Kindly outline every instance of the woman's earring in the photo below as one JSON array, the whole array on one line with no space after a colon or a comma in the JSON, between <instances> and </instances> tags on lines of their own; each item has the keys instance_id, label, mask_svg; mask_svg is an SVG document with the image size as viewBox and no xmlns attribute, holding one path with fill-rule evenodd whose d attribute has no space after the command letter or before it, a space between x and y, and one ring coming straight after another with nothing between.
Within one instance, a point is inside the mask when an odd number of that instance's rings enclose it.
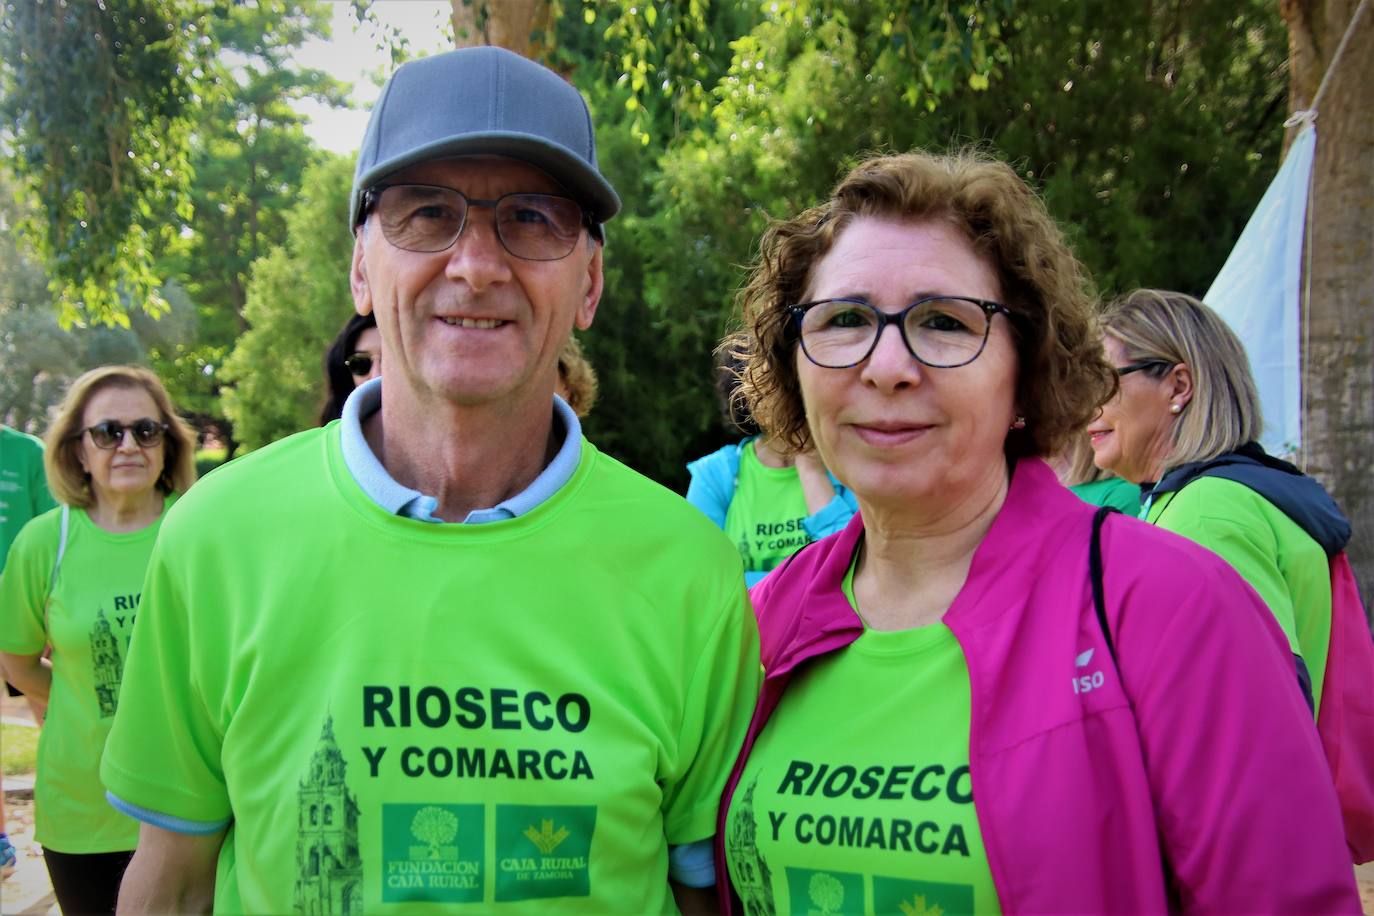
<instances>
[{"instance_id":1,"label":"woman's earring","mask_svg":"<svg viewBox=\"0 0 1374 916\"><path fill-rule=\"evenodd\" d=\"M1173 414L1179 414L1182 409L1182 405L1176 403L1172 403L1170 407L1170 412Z\"/></svg>"},{"instance_id":2,"label":"woman's earring","mask_svg":"<svg viewBox=\"0 0 1374 916\"><path fill-rule=\"evenodd\" d=\"M1026 425L1025 417L1017 415L1012 423L1010 428L1014 430L1024 429Z\"/></svg>"}]
</instances>

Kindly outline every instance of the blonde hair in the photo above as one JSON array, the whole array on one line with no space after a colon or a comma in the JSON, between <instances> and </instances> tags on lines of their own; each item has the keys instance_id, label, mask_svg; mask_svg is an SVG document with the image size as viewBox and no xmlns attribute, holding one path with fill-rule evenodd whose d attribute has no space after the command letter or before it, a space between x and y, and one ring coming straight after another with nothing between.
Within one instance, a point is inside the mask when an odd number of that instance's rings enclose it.
<instances>
[{"instance_id":1,"label":"blonde hair","mask_svg":"<svg viewBox=\"0 0 1374 916\"><path fill-rule=\"evenodd\" d=\"M1094 460L1095 456L1085 430L1079 430L1070 436L1064 449L1060 452L1059 459L1063 467L1061 482L1067 487L1077 486L1115 477L1113 473L1097 467Z\"/></svg>"},{"instance_id":2,"label":"blonde hair","mask_svg":"<svg viewBox=\"0 0 1374 916\"><path fill-rule=\"evenodd\" d=\"M128 366L106 366L90 370L76 379L68 390L45 437L44 465L49 489L56 500L75 508L89 508L95 504L95 495L78 454L86 406L95 394L109 388L140 388L146 391L158 407L161 421L169 426L164 437L164 464L156 486L163 493L183 493L196 481L194 456L197 438L195 432L175 411L164 387L155 374L143 368Z\"/></svg>"},{"instance_id":3,"label":"blonde hair","mask_svg":"<svg viewBox=\"0 0 1374 916\"><path fill-rule=\"evenodd\" d=\"M745 327L721 343L720 351L743 361L739 393L764 433L793 450L806 450L810 441L795 359L798 335L788 309L806 297L816 265L831 249L844 229L857 218L874 217L908 222L939 221L954 227L995 268L1006 307L1015 315L1012 324L1019 365L1015 398L1026 427L1009 432L1004 448L1009 458L1054 454L1116 392L1116 376L1104 357L1094 319L1094 300L1089 280L1041 200L1009 166L975 150L945 155L916 152L872 158L858 165L836 186L831 199L788 220L773 223L762 237L759 256L737 298Z\"/></svg>"},{"instance_id":4,"label":"blonde hair","mask_svg":"<svg viewBox=\"0 0 1374 916\"><path fill-rule=\"evenodd\" d=\"M1260 437L1263 427L1260 399L1242 343L1218 313L1200 301L1183 293L1141 288L1111 303L1102 317L1103 332L1120 342L1129 361L1159 360L1170 367L1184 363L1192 373L1193 395L1172 426L1172 444L1164 462L1165 469L1218 457Z\"/></svg>"},{"instance_id":5,"label":"blonde hair","mask_svg":"<svg viewBox=\"0 0 1374 916\"><path fill-rule=\"evenodd\" d=\"M579 342L575 337L569 337L559 354L558 367L560 387L566 391L566 400L570 407L579 418L584 417L590 412L597 398L599 385L595 370L584 355Z\"/></svg>"}]
</instances>

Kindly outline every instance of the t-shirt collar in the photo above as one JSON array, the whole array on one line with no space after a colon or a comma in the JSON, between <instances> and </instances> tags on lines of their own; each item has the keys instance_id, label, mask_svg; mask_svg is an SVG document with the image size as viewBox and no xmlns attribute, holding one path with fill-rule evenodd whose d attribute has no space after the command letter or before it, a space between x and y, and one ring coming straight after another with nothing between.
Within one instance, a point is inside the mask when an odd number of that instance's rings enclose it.
<instances>
[{"instance_id":1,"label":"t-shirt collar","mask_svg":"<svg viewBox=\"0 0 1374 916\"><path fill-rule=\"evenodd\" d=\"M443 522L433 514L438 504L437 499L400 484L390 475L371 449L363 433L361 422L381 408L381 377L357 387L345 402L340 422L341 445L344 462L350 473L367 496L389 512L424 521ZM569 406L555 394L553 400L556 428L563 430L563 441L553 459L526 489L491 508L472 510L463 522L469 524L478 524L511 519L529 512L550 498L572 477L580 460L582 434L579 420Z\"/></svg>"}]
</instances>

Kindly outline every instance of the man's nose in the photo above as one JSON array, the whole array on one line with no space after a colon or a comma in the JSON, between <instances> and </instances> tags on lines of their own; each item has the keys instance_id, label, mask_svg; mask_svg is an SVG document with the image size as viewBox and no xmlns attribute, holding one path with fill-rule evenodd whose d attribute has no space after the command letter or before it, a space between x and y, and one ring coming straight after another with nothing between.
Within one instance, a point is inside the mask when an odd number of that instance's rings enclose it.
<instances>
[{"instance_id":1,"label":"man's nose","mask_svg":"<svg viewBox=\"0 0 1374 916\"><path fill-rule=\"evenodd\" d=\"M496 226L496 212L491 206L469 205L463 229L450 250L445 272L449 279L464 281L476 291L511 278L509 255L500 239Z\"/></svg>"}]
</instances>

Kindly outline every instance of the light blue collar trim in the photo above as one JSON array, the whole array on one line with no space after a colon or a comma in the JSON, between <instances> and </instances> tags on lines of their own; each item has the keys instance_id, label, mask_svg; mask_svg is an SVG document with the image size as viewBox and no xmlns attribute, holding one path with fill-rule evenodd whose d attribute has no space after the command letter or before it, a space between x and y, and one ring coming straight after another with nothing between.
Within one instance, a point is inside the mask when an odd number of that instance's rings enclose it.
<instances>
[{"instance_id":1,"label":"light blue collar trim","mask_svg":"<svg viewBox=\"0 0 1374 916\"><path fill-rule=\"evenodd\" d=\"M439 523L444 521L432 514L438 506L437 499L400 484L389 474L370 448L362 431L362 421L381 408L381 377L362 384L346 400L340 422L341 446L344 463L364 493L386 511L418 520ZM553 395L555 418L564 435L563 442L553 459L526 489L493 507L471 511L463 523L480 524L511 519L529 512L550 498L572 478L580 460L582 434L580 424L574 412L559 396Z\"/></svg>"}]
</instances>

